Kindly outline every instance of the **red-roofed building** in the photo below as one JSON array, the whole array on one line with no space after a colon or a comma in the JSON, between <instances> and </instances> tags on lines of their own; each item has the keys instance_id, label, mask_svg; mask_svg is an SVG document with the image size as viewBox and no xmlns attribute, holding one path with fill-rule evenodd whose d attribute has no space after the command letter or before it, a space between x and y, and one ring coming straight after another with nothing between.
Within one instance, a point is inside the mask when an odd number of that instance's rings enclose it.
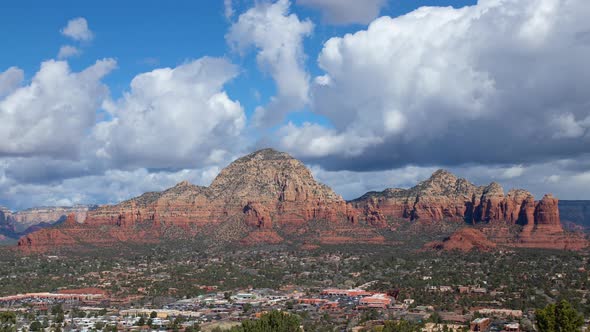
<instances>
[{"instance_id":1,"label":"red-roofed building","mask_svg":"<svg viewBox=\"0 0 590 332\"><path fill-rule=\"evenodd\" d=\"M385 309L391 305L392 301L391 297L390 297L385 294L379 293L371 296L363 297L359 302L360 306L371 308L378 308Z\"/></svg>"},{"instance_id":2,"label":"red-roofed building","mask_svg":"<svg viewBox=\"0 0 590 332\"><path fill-rule=\"evenodd\" d=\"M351 289L347 290L330 288L331 289L326 289L321 292L321 295L337 296L358 297L363 297L372 295L374 293L359 289Z\"/></svg>"}]
</instances>

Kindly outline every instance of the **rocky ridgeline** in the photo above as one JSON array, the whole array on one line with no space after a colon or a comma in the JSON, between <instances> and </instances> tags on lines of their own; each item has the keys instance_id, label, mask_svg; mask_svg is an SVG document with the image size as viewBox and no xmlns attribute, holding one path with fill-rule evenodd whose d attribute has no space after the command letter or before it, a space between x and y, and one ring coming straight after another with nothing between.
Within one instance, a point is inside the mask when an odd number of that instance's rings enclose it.
<instances>
[{"instance_id":1,"label":"rocky ridgeline","mask_svg":"<svg viewBox=\"0 0 590 332\"><path fill-rule=\"evenodd\" d=\"M370 221L378 225L384 224L387 218L400 218L414 220L438 221L444 220L473 223L484 222L526 225L542 224L555 227L555 231L561 231L558 208L553 209L554 198L548 194L541 202L536 202L532 194L526 190L516 189L511 190L505 195L504 190L498 183L494 182L487 186L477 186L444 170L438 170L428 179L409 189L387 189L382 192L371 192L351 202L355 208L364 210Z\"/></svg>"},{"instance_id":2,"label":"rocky ridgeline","mask_svg":"<svg viewBox=\"0 0 590 332\"><path fill-rule=\"evenodd\" d=\"M32 208L16 212L14 212L4 207L0 207L0 234L8 238L18 239L21 236L64 222L69 214L73 214L78 222L83 222L86 218L86 213L96 207L94 206L78 205L70 207L42 207Z\"/></svg>"},{"instance_id":3,"label":"rocky ridgeline","mask_svg":"<svg viewBox=\"0 0 590 332\"><path fill-rule=\"evenodd\" d=\"M385 227L389 219L407 219L411 221L430 222L445 220L455 222L487 226L482 231L494 237L495 242L506 245L520 247L567 249L580 249L586 247L588 243L579 235L565 233L560 222L558 200L551 195L545 195L540 201L536 201L530 192L520 189L514 189L505 194L503 188L495 182L487 186L477 186L444 170L438 170L427 180L410 189L388 189L382 192L371 192L351 202L356 209L362 211L369 222L379 227ZM522 226L519 233L514 238L509 229L513 225ZM446 240L455 241L467 238L459 236ZM449 245L445 247L453 247L456 245Z\"/></svg>"},{"instance_id":4,"label":"rocky ridgeline","mask_svg":"<svg viewBox=\"0 0 590 332\"><path fill-rule=\"evenodd\" d=\"M77 206L65 207L40 207L22 210L12 214L11 218L15 223L17 231L23 231L32 226L44 223L49 224L65 220L68 215L73 214L78 222L83 222L86 218L87 212L97 207L96 206L76 205Z\"/></svg>"},{"instance_id":5,"label":"rocky ridgeline","mask_svg":"<svg viewBox=\"0 0 590 332\"><path fill-rule=\"evenodd\" d=\"M410 189L388 189L382 192L372 192L348 203L326 186L317 182L304 164L288 155L271 149L264 149L238 159L222 170L209 187L196 186L184 181L163 192L147 193L114 206L104 206L89 212L84 223L76 222L74 216L61 226L36 232L20 239L19 247L26 250L41 251L64 245L113 245L123 240L138 243L152 243L167 239L172 233L190 237L209 235L224 239L234 239L244 244L279 243L292 240L312 245L350 243L382 244L387 242L381 232L387 229L392 220L429 222L444 221L505 226L520 225L522 230L516 237L509 232L496 232L488 236L495 242L505 245L577 249L587 245L583 240L574 240L561 229L556 199L548 195L537 203L531 194L523 190L512 190L505 195L500 185L493 183L488 186L476 186L443 170L435 172L431 178ZM319 225L318 221L322 222L322 229L310 231ZM171 228L183 230L179 232L169 232ZM462 239L467 237L459 235L453 239ZM310 244L310 234L315 242Z\"/></svg>"},{"instance_id":6,"label":"rocky ridgeline","mask_svg":"<svg viewBox=\"0 0 590 332\"><path fill-rule=\"evenodd\" d=\"M221 171L209 187L196 186L184 181L161 193L148 193L113 206L104 206L90 212L83 224L46 230L22 238L18 243L22 248L43 249L59 246L62 240L68 243L75 239L81 242L114 244L119 241L152 242L162 236L165 229L171 227L182 228L187 236L194 236L209 229L211 225L221 225L236 220L249 226L254 234L242 234L246 243L276 243L283 240L274 230L279 227L288 233L295 232L311 220L326 220L336 223L349 220L352 214L346 202L328 187L315 181L311 173L304 164L288 155L271 149L264 149L240 158Z\"/></svg>"},{"instance_id":7,"label":"rocky ridgeline","mask_svg":"<svg viewBox=\"0 0 590 332\"><path fill-rule=\"evenodd\" d=\"M487 186L477 186L444 170L438 170L428 179L409 189L387 189L382 192L371 192L351 202L355 208L364 210L370 221L378 225L384 223L388 217L401 218L412 220L431 221L445 220L470 223L485 222L501 222L525 225L534 223L535 219L534 213L536 204L533 195L524 190L511 190L505 196L503 188L499 184L494 182ZM558 222L556 227L560 227Z\"/></svg>"}]
</instances>

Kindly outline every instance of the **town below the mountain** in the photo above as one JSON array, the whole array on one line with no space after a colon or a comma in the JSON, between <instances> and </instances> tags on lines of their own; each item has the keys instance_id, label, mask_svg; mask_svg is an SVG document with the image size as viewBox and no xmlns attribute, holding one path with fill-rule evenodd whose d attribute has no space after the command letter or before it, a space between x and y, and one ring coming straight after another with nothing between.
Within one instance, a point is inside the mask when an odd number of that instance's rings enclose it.
<instances>
[{"instance_id":1,"label":"town below the mountain","mask_svg":"<svg viewBox=\"0 0 590 332\"><path fill-rule=\"evenodd\" d=\"M509 250L493 253L476 251L440 253L399 248L376 248L362 245L338 246L307 251L287 250L278 248L250 249L231 248L226 251L199 251L196 244L186 243L182 249L168 245L140 249L123 247L116 254L115 249L89 254L46 255L24 256L3 252L0 264L0 302L3 331L227 331L260 331L247 324L271 317L285 319L306 331L551 331L538 327L541 309L553 312L564 309L577 322L574 331L588 326L590 314L590 274L587 269L590 257L584 253L549 250Z\"/></svg>"},{"instance_id":2,"label":"town below the mountain","mask_svg":"<svg viewBox=\"0 0 590 332\"><path fill-rule=\"evenodd\" d=\"M327 186L316 181L307 166L287 154L266 148L238 159L222 170L209 187L197 186L184 181L164 191L147 193L115 205L37 208L18 212L0 209L0 228L8 239L0 252L0 298L1 332L122 331L415 331L432 332L485 331L587 331L590 315L590 256L587 229L587 203L583 201L564 201L548 194L538 199L522 188L506 191L496 182L481 187L441 169L410 189L389 188L346 201Z\"/></svg>"}]
</instances>

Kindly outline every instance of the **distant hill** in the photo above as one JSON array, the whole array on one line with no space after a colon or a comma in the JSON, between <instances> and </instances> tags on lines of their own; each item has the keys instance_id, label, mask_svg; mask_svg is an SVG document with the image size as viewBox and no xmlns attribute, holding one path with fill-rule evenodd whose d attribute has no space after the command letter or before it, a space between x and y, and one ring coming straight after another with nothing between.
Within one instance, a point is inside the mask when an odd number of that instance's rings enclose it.
<instances>
[{"instance_id":1,"label":"distant hill","mask_svg":"<svg viewBox=\"0 0 590 332\"><path fill-rule=\"evenodd\" d=\"M583 227L585 231L590 231L590 200L559 200L559 208L560 216L562 221L566 226L569 221L570 222Z\"/></svg>"},{"instance_id":2,"label":"distant hill","mask_svg":"<svg viewBox=\"0 0 590 332\"><path fill-rule=\"evenodd\" d=\"M36 207L16 212L4 207L0 207L0 234L2 243L8 242L11 243L21 237L28 234L42 229L61 224L66 220L68 215L74 214L78 222L83 222L86 217L87 212L98 208L94 205L77 205L69 207L58 206L48 207Z\"/></svg>"}]
</instances>

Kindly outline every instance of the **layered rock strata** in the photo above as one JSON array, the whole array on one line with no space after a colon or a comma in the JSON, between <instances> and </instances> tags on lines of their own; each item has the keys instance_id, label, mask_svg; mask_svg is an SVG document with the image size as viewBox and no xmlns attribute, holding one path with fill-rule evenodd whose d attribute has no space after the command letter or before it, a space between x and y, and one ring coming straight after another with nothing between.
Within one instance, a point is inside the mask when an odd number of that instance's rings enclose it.
<instances>
[{"instance_id":1,"label":"layered rock strata","mask_svg":"<svg viewBox=\"0 0 590 332\"><path fill-rule=\"evenodd\" d=\"M564 232L560 222L557 199L549 195L538 201L526 190L512 190L505 194L503 189L497 182L486 186L477 186L444 170L437 171L428 179L409 189L387 189L382 192L370 192L355 200L347 202L325 185L317 182L304 164L288 155L271 149L264 149L238 159L222 170L209 187L197 186L184 181L163 192L150 192L113 206L103 206L88 212L85 221L81 223L74 214L62 225L32 233L19 239L19 248L30 251L42 251L61 246L109 246L122 242L153 243L166 239L182 237L193 238L198 235L213 236L246 245L290 243L297 242L312 246L324 244L386 244L385 232L392 232L391 222L419 222L425 225L436 222L464 223L483 226L482 233L491 241L504 246L573 249L583 248L588 244L582 237ZM465 231L450 239L456 241L476 241L482 237ZM487 242L481 245L491 247Z\"/></svg>"},{"instance_id":2,"label":"layered rock strata","mask_svg":"<svg viewBox=\"0 0 590 332\"><path fill-rule=\"evenodd\" d=\"M505 194L503 188L497 183L492 183L487 186L477 186L444 170L438 170L428 179L409 189L387 189L382 192L371 192L351 202L354 208L362 212L360 218L364 218L370 223L378 227L386 227L388 220L403 219L411 221L428 222L444 221L477 225L487 225L489 229L483 229L484 233L489 234L494 241L507 246L539 248L566 249L578 250L586 247L589 243L580 235L565 232L560 222L558 200L551 195L545 195L540 201L536 201L530 192L520 189L514 189ZM516 235L512 226L518 226Z\"/></svg>"},{"instance_id":3,"label":"layered rock strata","mask_svg":"<svg viewBox=\"0 0 590 332\"><path fill-rule=\"evenodd\" d=\"M264 149L240 158L221 171L209 187L196 186L184 181L163 192L148 193L113 206L104 206L89 212L84 223L33 233L19 240L19 246L33 250L42 249L72 243L71 238L84 242L96 244L124 241L141 242L160 238L167 227L181 228L186 235L194 236L207 227L229 222L244 222L257 233L244 237L243 243L276 243L282 238L271 230L277 228L295 231L313 220L323 220L334 223L347 222L354 214L345 201L328 187L315 181L310 171L299 161L286 154L270 149ZM97 229L102 231L93 233Z\"/></svg>"}]
</instances>

